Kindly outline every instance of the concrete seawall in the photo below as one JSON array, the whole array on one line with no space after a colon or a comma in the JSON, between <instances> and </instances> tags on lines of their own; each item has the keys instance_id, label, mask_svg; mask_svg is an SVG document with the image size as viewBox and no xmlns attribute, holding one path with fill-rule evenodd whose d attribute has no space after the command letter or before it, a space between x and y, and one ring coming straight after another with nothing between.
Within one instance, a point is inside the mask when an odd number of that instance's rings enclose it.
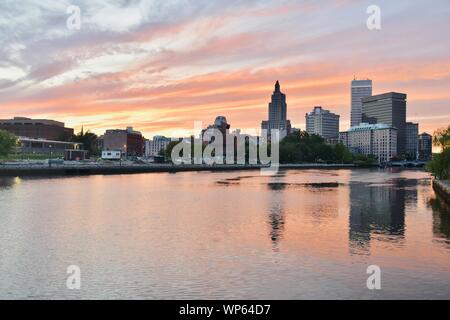
<instances>
[{"instance_id":1,"label":"concrete seawall","mask_svg":"<svg viewBox=\"0 0 450 320\"><path fill-rule=\"evenodd\" d=\"M223 165L207 166L183 165L179 166L171 165L106 165L91 164L87 165L53 165L52 167L46 166L0 166L0 176L32 176L36 175L41 176L66 176L89 175L103 175L126 174L151 173L162 173L166 172L170 173L196 171L222 171L261 170L264 166L256 165L247 166L241 165ZM356 167L353 165L299 164L297 165L280 165L280 170L299 169L350 169Z\"/></svg>"},{"instance_id":2,"label":"concrete seawall","mask_svg":"<svg viewBox=\"0 0 450 320\"><path fill-rule=\"evenodd\" d=\"M448 181L436 180L436 178L433 182L433 187L436 192L450 203L450 182Z\"/></svg>"}]
</instances>

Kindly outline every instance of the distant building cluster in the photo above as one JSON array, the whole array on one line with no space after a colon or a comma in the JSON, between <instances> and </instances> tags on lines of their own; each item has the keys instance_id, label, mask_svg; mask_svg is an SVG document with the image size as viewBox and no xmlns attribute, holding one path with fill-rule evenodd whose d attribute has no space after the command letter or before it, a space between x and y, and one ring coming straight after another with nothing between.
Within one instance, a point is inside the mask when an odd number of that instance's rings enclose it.
<instances>
[{"instance_id":1,"label":"distant building cluster","mask_svg":"<svg viewBox=\"0 0 450 320\"><path fill-rule=\"evenodd\" d=\"M407 94L392 92L373 95L373 83L371 79L361 80L354 79L351 83L351 109L350 113L351 123L350 129L340 132L340 116L321 106L315 106L312 111L305 115L306 130L308 134L321 136L329 144L343 143L350 150L354 153L375 156L381 164L400 159L428 161L432 158L432 136L427 133L419 133L419 124L407 121ZM0 129L6 130L16 135L21 143L21 151L26 152L62 152L70 159L83 159L86 155L82 144L69 142L67 138L73 136L74 130L57 121L17 117L9 120L0 120ZM107 159L140 158L157 158L168 146L173 139L162 136L156 136L151 140L145 139L140 131L136 131L131 127L127 128L108 130L97 139L97 148L102 151L102 158ZM267 132L269 139L273 130L278 130L281 139L286 136L300 130L291 127L291 122L288 118L288 112L286 95L282 92L280 83L277 81L268 106L268 120L262 121L261 129ZM201 132L201 137L205 143L212 142L213 137L208 136L213 129L219 130L225 139L231 127L225 116L218 116L213 123ZM241 136L239 128L232 133ZM224 139L224 150L226 144Z\"/></svg>"},{"instance_id":2,"label":"distant building cluster","mask_svg":"<svg viewBox=\"0 0 450 320\"><path fill-rule=\"evenodd\" d=\"M375 156L381 164L385 163L398 159L402 159L428 161L432 156L432 145L431 141L427 139L431 135L424 133L419 136L419 124L410 122L407 122L407 94L393 92L376 95L372 95L372 80L355 80L351 82L351 128L347 131L340 133L340 141L344 144L351 150L356 153ZM423 143L420 142L421 136L423 137ZM424 148L425 144L427 149Z\"/></svg>"}]
</instances>

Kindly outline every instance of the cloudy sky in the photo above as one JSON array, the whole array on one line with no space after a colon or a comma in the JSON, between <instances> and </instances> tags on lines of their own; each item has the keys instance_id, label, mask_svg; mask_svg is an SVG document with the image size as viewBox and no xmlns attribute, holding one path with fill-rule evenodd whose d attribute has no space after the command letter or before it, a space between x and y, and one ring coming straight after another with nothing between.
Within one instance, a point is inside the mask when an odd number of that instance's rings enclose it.
<instances>
[{"instance_id":1,"label":"cloudy sky","mask_svg":"<svg viewBox=\"0 0 450 320\"><path fill-rule=\"evenodd\" d=\"M178 136L192 130L194 121L212 122L217 115L226 115L233 128L259 128L261 121L267 117L267 107L276 79L280 80L283 91L287 94L289 116L295 127L304 128L304 114L319 104L341 115L341 130L348 128L350 111L350 82L354 77L374 79L374 93L393 91L408 93L408 118L421 124L421 131L433 132L437 128L450 124L450 4L448 0L369 0L94 0L0 0L0 118L19 116L60 120L77 129L82 126L100 134L107 128L121 128L132 125L150 137L156 134ZM382 11L382 30L370 31L366 26L367 6L377 4ZM66 26L67 9L72 4L81 8L81 30L71 30Z\"/></svg>"}]
</instances>

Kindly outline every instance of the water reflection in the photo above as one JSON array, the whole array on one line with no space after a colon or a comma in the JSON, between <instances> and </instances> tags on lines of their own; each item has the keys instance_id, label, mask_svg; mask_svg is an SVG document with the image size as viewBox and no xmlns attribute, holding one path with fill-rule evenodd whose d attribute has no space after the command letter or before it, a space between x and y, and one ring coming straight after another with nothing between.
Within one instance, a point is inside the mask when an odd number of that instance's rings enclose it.
<instances>
[{"instance_id":1,"label":"water reflection","mask_svg":"<svg viewBox=\"0 0 450 320\"><path fill-rule=\"evenodd\" d=\"M19 182L19 178L13 177L0 177L0 189L7 189L11 188Z\"/></svg>"},{"instance_id":2,"label":"water reflection","mask_svg":"<svg viewBox=\"0 0 450 320\"><path fill-rule=\"evenodd\" d=\"M402 245L405 239L405 211L406 205L415 207L417 204L417 180L398 179L394 179L385 184L350 183L350 210L349 233L349 246L351 254L355 254L370 255L371 239L376 238L380 241L385 241L395 245Z\"/></svg>"},{"instance_id":3,"label":"water reflection","mask_svg":"<svg viewBox=\"0 0 450 320\"><path fill-rule=\"evenodd\" d=\"M433 211L433 233L435 237L449 245L450 245L450 204L438 195L434 198L430 199L429 204Z\"/></svg>"},{"instance_id":4,"label":"water reflection","mask_svg":"<svg viewBox=\"0 0 450 320\"><path fill-rule=\"evenodd\" d=\"M286 189L287 185L288 184L278 181L276 182L271 182L267 184L268 188L272 191L270 195L269 204L269 211L268 224L270 228L270 237L272 245L274 251L278 251L279 247L279 243L283 236L284 228L285 224L284 211L283 204L284 206L284 201L282 191ZM278 178L282 179L284 175L279 175L273 178L275 179Z\"/></svg>"}]
</instances>

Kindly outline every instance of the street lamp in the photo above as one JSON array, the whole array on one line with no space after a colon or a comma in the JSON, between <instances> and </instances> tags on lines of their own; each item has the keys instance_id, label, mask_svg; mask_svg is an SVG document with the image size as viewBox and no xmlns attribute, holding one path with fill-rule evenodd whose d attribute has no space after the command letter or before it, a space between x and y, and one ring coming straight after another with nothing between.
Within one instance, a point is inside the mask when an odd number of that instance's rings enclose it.
<instances>
[{"instance_id":1,"label":"street lamp","mask_svg":"<svg viewBox=\"0 0 450 320\"><path fill-rule=\"evenodd\" d=\"M49 168L51 168L51 164L52 152L52 146L50 143L49 148Z\"/></svg>"}]
</instances>

